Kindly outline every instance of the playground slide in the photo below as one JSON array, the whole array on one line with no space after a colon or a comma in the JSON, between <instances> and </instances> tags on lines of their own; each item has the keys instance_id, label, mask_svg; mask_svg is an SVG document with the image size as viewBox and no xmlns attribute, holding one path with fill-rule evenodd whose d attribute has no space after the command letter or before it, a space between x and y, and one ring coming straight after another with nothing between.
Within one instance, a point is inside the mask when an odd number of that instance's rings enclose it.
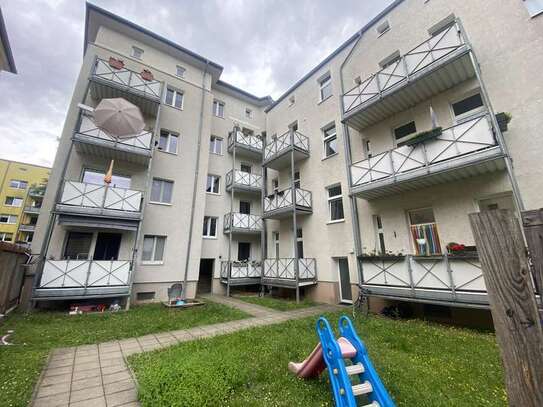
<instances>
[{"instance_id":1,"label":"playground slide","mask_svg":"<svg viewBox=\"0 0 543 407\"><path fill-rule=\"evenodd\" d=\"M289 362L288 369L299 377L302 378L310 378L317 377L326 369L326 365L322 353L321 343L319 342L309 356L303 361L299 363ZM337 341L343 357L346 358L353 358L356 354L356 349L346 338L340 337Z\"/></svg>"}]
</instances>

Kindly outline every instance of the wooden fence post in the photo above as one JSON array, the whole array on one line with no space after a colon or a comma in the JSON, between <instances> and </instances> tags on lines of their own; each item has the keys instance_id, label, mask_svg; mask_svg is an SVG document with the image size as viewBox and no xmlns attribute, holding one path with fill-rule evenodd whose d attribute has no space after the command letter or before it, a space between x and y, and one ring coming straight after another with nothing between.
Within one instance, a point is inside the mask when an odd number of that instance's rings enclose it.
<instances>
[{"instance_id":1,"label":"wooden fence post","mask_svg":"<svg viewBox=\"0 0 543 407\"><path fill-rule=\"evenodd\" d=\"M531 280L524 241L518 221L510 210L493 210L468 215L481 262L498 343L500 349L505 372L505 381L510 406L537 407L543 406L543 332L539 318L533 286Z\"/></svg>"},{"instance_id":2,"label":"wooden fence post","mask_svg":"<svg viewBox=\"0 0 543 407\"><path fill-rule=\"evenodd\" d=\"M543 293L543 209L522 212L522 218L525 235L532 262L533 270L533 274L537 290L540 295Z\"/></svg>"}]
</instances>

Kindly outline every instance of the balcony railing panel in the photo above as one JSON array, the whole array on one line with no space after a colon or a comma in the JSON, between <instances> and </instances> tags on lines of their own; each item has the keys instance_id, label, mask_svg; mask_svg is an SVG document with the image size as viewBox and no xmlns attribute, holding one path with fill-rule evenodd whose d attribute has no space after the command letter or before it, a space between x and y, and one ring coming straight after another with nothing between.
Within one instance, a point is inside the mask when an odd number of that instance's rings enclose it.
<instances>
[{"instance_id":1,"label":"balcony railing panel","mask_svg":"<svg viewBox=\"0 0 543 407\"><path fill-rule=\"evenodd\" d=\"M66 181L63 190L61 198L59 203L65 205L116 210L132 212L137 212L141 211L142 192L128 189L71 181Z\"/></svg>"},{"instance_id":2,"label":"balcony railing panel","mask_svg":"<svg viewBox=\"0 0 543 407\"><path fill-rule=\"evenodd\" d=\"M396 177L421 168L428 168L434 164L458 158L466 155L497 146L489 116L481 116L444 130L441 135L433 139L409 146L405 145L376 155L364 160L359 161L351 165L352 187L371 183L391 177Z\"/></svg>"},{"instance_id":3,"label":"balcony railing panel","mask_svg":"<svg viewBox=\"0 0 543 407\"><path fill-rule=\"evenodd\" d=\"M237 186L235 185L249 188L260 189L262 188L262 175L250 173L235 169L237 170L229 171L226 175L226 186L231 187L232 185Z\"/></svg>"},{"instance_id":4,"label":"balcony railing panel","mask_svg":"<svg viewBox=\"0 0 543 407\"><path fill-rule=\"evenodd\" d=\"M344 113L347 113L359 106L373 99L380 97L383 92L387 91L400 84L406 82L409 77L430 66L438 63L446 57L463 46L465 43L458 26L454 24L417 46L394 62L369 77L343 95Z\"/></svg>"},{"instance_id":5,"label":"balcony railing panel","mask_svg":"<svg viewBox=\"0 0 543 407\"><path fill-rule=\"evenodd\" d=\"M24 232L34 232L35 230L36 225L34 224L21 224L19 227L19 231Z\"/></svg>"},{"instance_id":6,"label":"balcony railing panel","mask_svg":"<svg viewBox=\"0 0 543 407\"><path fill-rule=\"evenodd\" d=\"M93 117L87 114L82 114L78 133L82 135L98 139L106 140L114 143L117 145L134 147L146 150L150 150L153 137L153 133L150 131L143 131L138 134L131 136L120 138L118 138L99 128L96 125Z\"/></svg>"},{"instance_id":7,"label":"balcony railing panel","mask_svg":"<svg viewBox=\"0 0 543 407\"><path fill-rule=\"evenodd\" d=\"M235 143L248 148L255 150L262 151L263 147L263 142L262 138L252 135L248 135L240 131L236 131L235 136L231 132L228 137L228 146L230 150Z\"/></svg>"},{"instance_id":8,"label":"balcony railing panel","mask_svg":"<svg viewBox=\"0 0 543 407\"><path fill-rule=\"evenodd\" d=\"M278 156L292 148L296 148L302 151L309 153L310 143L308 137L304 135L297 131L290 131L278 137L272 138L270 142L266 144L264 151L264 161L271 160L274 156Z\"/></svg>"},{"instance_id":9,"label":"balcony railing panel","mask_svg":"<svg viewBox=\"0 0 543 407\"><path fill-rule=\"evenodd\" d=\"M131 261L125 260L46 260L40 282L39 288L76 288L99 287L125 286L129 284L130 278Z\"/></svg>"},{"instance_id":10,"label":"balcony railing panel","mask_svg":"<svg viewBox=\"0 0 543 407\"><path fill-rule=\"evenodd\" d=\"M299 277L300 280L312 280L316 279L316 260L313 258L302 258L298 259L292 258L277 258L273 259L264 259L263 277L273 279L296 280L296 263L298 263Z\"/></svg>"},{"instance_id":11,"label":"balcony railing panel","mask_svg":"<svg viewBox=\"0 0 543 407\"><path fill-rule=\"evenodd\" d=\"M236 261L231 261L230 263L231 267L230 278L238 279L249 278L260 278L262 273L262 266L261 262L257 261L246 262ZM221 279L228 279L229 261L221 261Z\"/></svg>"},{"instance_id":12,"label":"balcony railing panel","mask_svg":"<svg viewBox=\"0 0 543 407\"><path fill-rule=\"evenodd\" d=\"M239 229L249 231L254 231L256 232L261 231L263 226L262 217L258 215L247 214L237 213L228 213L224 215L224 221L223 223L225 232L231 229Z\"/></svg>"},{"instance_id":13,"label":"balcony railing panel","mask_svg":"<svg viewBox=\"0 0 543 407\"><path fill-rule=\"evenodd\" d=\"M144 79L140 73L125 68L119 69L112 68L107 61L101 59L97 59L95 65L92 75L97 78L111 82L116 85L127 88L132 91L147 96L157 99L160 99L161 93L161 82L154 80L148 81Z\"/></svg>"},{"instance_id":14,"label":"balcony railing panel","mask_svg":"<svg viewBox=\"0 0 543 407\"><path fill-rule=\"evenodd\" d=\"M25 212L31 214L39 214L41 207L35 206L31 206L31 205L29 206L25 206L24 211Z\"/></svg>"},{"instance_id":15,"label":"balcony railing panel","mask_svg":"<svg viewBox=\"0 0 543 407\"><path fill-rule=\"evenodd\" d=\"M287 189L264 198L264 211L269 212L281 209L288 208L293 206L292 189ZM295 188L295 197L296 205L302 207L310 209L312 208L312 192L298 188Z\"/></svg>"}]
</instances>

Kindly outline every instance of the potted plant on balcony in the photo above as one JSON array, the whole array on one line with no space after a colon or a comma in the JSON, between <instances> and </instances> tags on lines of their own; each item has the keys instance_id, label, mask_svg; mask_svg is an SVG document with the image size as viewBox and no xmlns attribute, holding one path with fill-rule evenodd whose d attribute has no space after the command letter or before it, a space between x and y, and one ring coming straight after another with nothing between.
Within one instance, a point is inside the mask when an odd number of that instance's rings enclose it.
<instances>
[{"instance_id":1,"label":"potted plant on balcony","mask_svg":"<svg viewBox=\"0 0 543 407\"><path fill-rule=\"evenodd\" d=\"M143 69L141 73L141 78L147 81L151 81L155 78L154 77L151 71L147 69Z\"/></svg>"},{"instance_id":2,"label":"potted plant on balcony","mask_svg":"<svg viewBox=\"0 0 543 407\"><path fill-rule=\"evenodd\" d=\"M361 259L376 260L402 260L405 256L401 250L395 253L392 251L387 251L383 253L375 249L369 252L366 252L366 247L364 247L362 254L360 257Z\"/></svg>"},{"instance_id":3,"label":"potted plant on balcony","mask_svg":"<svg viewBox=\"0 0 543 407\"><path fill-rule=\"evenodd\" d=\"M402 145L413 146L432 139L436 138L442 134L442 127L437 127L430 130L417 133L413 137L406 141L399 144Z\"/></svg>"},{"instance_id":4,"label":"potted plant on balcony","mask_svg":"<svg viewBox=\"0 0 543 407\"><path fill-rule=\"evenodd\" d=\"M124 62L123 60L112 57L109 57L109 65L115 69L119 70L123 68L124 66Z\"/></svg>"},{"instance_id":5,"label":"potted plant on balcony","mask_svg":"<svg viewBox=\"0 0 543 407\"><path fill-rule=\"evenodd\" d=\"M511 121L512 117L511 113L505 112L500 112L495 115L499 127L501 132L506 132L508 129L508 123Z\"/></svg>"}]
</instances>

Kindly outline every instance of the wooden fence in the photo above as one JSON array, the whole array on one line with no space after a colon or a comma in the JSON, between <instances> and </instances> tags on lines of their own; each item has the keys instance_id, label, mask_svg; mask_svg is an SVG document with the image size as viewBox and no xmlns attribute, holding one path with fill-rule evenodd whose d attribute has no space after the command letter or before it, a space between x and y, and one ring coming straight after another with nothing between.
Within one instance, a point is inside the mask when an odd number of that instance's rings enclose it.
<instances>
[{"instance_id":1,"label":"wooden fence","mask_svg":"<svg viewBox=\"0 0 543 407\"><path fill-rule=\"evenodd\" d=\"M24 279L25 270L22 265L25 264L28 258L25 249L11 243L0 242L0 314L4 314L13 308L18 304Z\"/></svg>"}]
</instances>

